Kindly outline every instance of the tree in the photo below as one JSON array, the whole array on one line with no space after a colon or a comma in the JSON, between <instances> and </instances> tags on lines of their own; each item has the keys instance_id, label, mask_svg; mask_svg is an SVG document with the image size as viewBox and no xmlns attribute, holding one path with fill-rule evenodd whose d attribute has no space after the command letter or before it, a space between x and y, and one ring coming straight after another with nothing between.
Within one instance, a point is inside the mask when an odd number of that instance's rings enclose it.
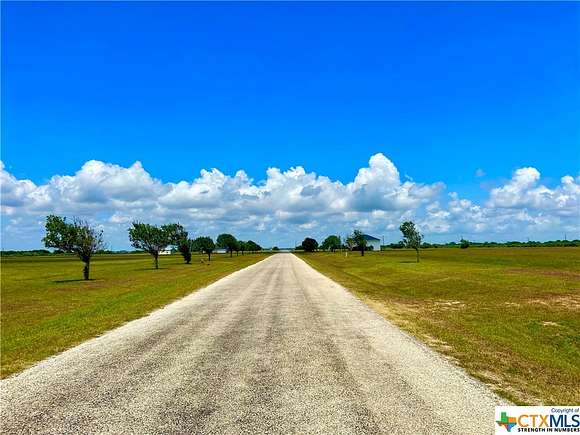
<instances>
[{"instance_id":1,"label":"tree","mask_svg":"<svg viewBox=\"0 0 580 435\"><path fill-rule=\"evenodd\" d=\"M281 249L277 246L275 246L271 248L271 250L276 252L280 250Z\"/></svg>"},{"instance_id":2,"label":"tree","mask_svg":"<svg viewBox=\"0 0 580 435\"><path fill-rule=\"evenodd\" d=\"M191 241L188 237L188 233L181 224L169 224L164 227L168 234L170 244L176 247L182 256L186 264L190 264L192 256L191 253Z\"/></svg>"},{"instance_id":3,"label":"tree","mask_svg":"<svg viewBox=\"0 0 580 435\"><path fill-rule=\"evenodd\" d=\"M163 229L167 234L169 242L169 245L177 246L183 240L188 238L188 233L183 226L178 223L167 224L162 226Z\"/></svg>"},{"instance_id":4,"label":"tree","mask_svg":"<svg viewBox=\"0 0 580 435\"><path fill-rule=\"evenodd\" d=\"M241 252L243 256L244 254L244 252L249 250L247 246L247 242L242 241L238 241L238 248Z\"/></svg>"},{"instance_id":5,"label":"tree","mask_svg":"<svg viewBox=\"0 0 580 435\"><path fill-rule=\"evenodd\" d=\"M359 230L354 230L352 235L349 237L351 244L355 250L360 250L361 254L363 257L366 249L367 242L365 238L363 233Z\"/></svg>"},{"instance_id":6,"label":"tree","mask_svg":"<svg viewBox=\"0 0 580 435\"><path fill-rule=\"evenodd\" d=\"M45 227L46 231L46 235L43 239L46 248L55 248L64 252L73 253L77 255L84 264L83 273L84 280L89 280L90 270L90 263L92 255L98 251L104 249L105 245L103 238L103 232L95 229L86 222L75 218L71 223L66 223L66 218L62 218L54 215L48 215Z\"/></svg>"},{"instance_id":7,"label":"tree","mask_svg":"<svg viewBox=\"0 0 580 435\"><path fill-rule=\"evenodd\" d=\"M192 241L192 250L204 253L208 255L208 261L211 261L211 253L214 251L215 247L214 241L209 237L199 237Z\"/></svg>"},{"instance_id":8,"label":"tree","mask_svg":"<svg viewBox=\"0 0 580 435\"><path fill-rule=\"evenodd\" d=\"M250 252L257 252L262 250L262 247L258 244L251 240L250 240L246 242L246 249Z\"/></svg>"},{"instance_id":9,"label":"tree","mask_svg":"<svg viewBox=\"0 0 580 435\"><path fill-rule=\"evenodd\" d=\"M225 233L221 234L217 238L217 247L225 249L230 253L230 257L232 257L234 251L238 250L238 243L235 237L230 234Z\"/></svg>"},{"instance_id":10,"label":"tree","mask_svg":"<svg viewBox=\"0 0 580 435\"><path fill-rule=\"evenodd\" d=\"M182 256L186 264L190 264L191 262L193 249L192 248L192 240L191 240L187 238L180 240L178 244L176 245L178 250Z\"/></svg>"},{"instance_id":11,"label":"tree","mask_svg":"<svg viewBox=\"0 0 580 435\"><path fill-rule=\"evenodd\" d=\"M413 248L416 252L416 261L419 262L420 261L419 254L419 249L421 245L422 236L412 221L407 221L400 225L400 229L403 235L403 242L407 248Z\"/></svg>"},{"instance_id":12,"label":"tree","mask_svg":"<svg viewBox=\"0 0 580 435\"><path fill-rule=\"evenodd\" d=\"M356 245L354 240L353 240L351 236L348 236L345 240L344 247L345 245L346 249L350 251L354 249Z\"/></svg>"},{"instance_id":13,"label":"tree","mask_svg":"<svg viewBox=\"0 0 580 435\"><path fill-rule=\"evenodd\" d=\"M313 252L319 247L318 243L315 239L307 237L308 238L305 238L301 245L302 249L306 252Z\"/></svg>"},{"instance_id":14,"label":"tree","mask_svg":"<svg viewBox=\"0 0 580 435\"><path fill-rule=\"evenodd\" d=\"M331 252L335 252L335 250L340 249L341 245L341 241L339 237L335 235L330 235L322 242L321 247L324 250L330 250Z\"/></svg>"},{"instance_id":15,"label":"tree","mask_svg":"<svg viewBox=\"0 0 580 435\"><path fill-rule=\"evenodd\" d=\"M146 252L153 256L155 269L158 269L158 262L159 252L163 250L168 246L176 241L175 230L176 232L175 224L164 225L160 227L148 224L137 222L133 222L131 228L129 228L129 238L133 247Z\"/></svg>"},{"instance_id":16,"label":"tree","mask_svg":"<svg viewBox=\"0 0 580 435\"><path fill-rule=\"evenodd\" d=\"M465 249L469 248L470 244L470 242L468 240L461 238L460 243L460 247L461 249Z\"/></svg>"}]
</instances>

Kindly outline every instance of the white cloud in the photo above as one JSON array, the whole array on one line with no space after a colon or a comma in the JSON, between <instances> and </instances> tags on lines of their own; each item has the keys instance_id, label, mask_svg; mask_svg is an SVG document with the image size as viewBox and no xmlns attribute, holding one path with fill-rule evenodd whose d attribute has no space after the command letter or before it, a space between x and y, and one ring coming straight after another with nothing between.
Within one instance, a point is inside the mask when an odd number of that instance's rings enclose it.
<instances>
[{"instance_id":1,"label":"white cloud","mask_svg":"<svg viewBox=\"0 0 580 435\"><path fill-rule=\"evenodd\" d=\"M17 208L25 205L25 201L28 195L32 194L37 188L33 182L29 180L19 180L5 170L4 163L0 161L0 187L2 212L6 214L11 214Z\"/></svg>"},{"instance_id":2,"label":"white cloud","mask_svg":"<svg viewBox=\"0 0 580 435\"><path fill-rule=\"evenodd\" d=\"M544 233L559 231L579 232L578 213L580 193L580 177L564 176L558 186L549 188L540 183L540 173L534 168L519 168L505 185L492 190L485 204L477 204L454 193L444 196L444 183L422 184L408 177L402 182L398 168L381 153L372 156L367 167L361 168L353 180L346 184L306 170L299 166L284 170L269 167L264 180L255 182L242 169L232 176L215 169L201 171L199 176L190 181L167 183L153 177L137 162L127 168L94 160L86 162L74 175L55 175L44 184L38 185L29 180L20 180L10 174L0 162L0 175L3 213L2 232L3 243L18 249L24 240L28 247L38 247L42 236L44 216L50 213L82 217L103 226L112 247L119 248L128 246L126 231L128 224L135 219L156 223L178 221L187 226L191 233L215 235L222 231L229 231L245 238L254 238L265 244L290 245L294 240L309 235L322 237L334 232L344 234L356 226L379 237L386 234L398 239L398 225L405 219L414 219L426 235L474 234L491 239L497 234L518 234L523 230Z\"/></svg>"},{"instance_id":3,"label":"white cloud","mask_svg":"<svg viewBox=\"0 0 580 435\"><path fill-rule=\"evenodd\" d=\"M550 211L562 216L578 216L580 208L580 177L574 178L568 175L561 178L561 184L552 189L538 183L541 176L539 171L531 166L517 169L511 179L503 186L491 190L490 197L487 205L492 208L527 208L533 210Z\"/></svg>"}]
</instances>

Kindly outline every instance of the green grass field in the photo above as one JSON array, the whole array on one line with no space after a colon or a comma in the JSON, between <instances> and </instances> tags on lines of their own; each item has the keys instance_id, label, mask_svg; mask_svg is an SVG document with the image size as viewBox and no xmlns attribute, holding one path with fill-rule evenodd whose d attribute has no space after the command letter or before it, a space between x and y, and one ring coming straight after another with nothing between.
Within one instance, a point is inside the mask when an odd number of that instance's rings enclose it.
<instances>
[{"instance_id":1,"label":"green grass field","mask_svg":"<svg viewBox=\"0 0 580 435\"><path fill-rule=\"evenodd\" d=\"M202 256L194 256L191 265L185 265L180 255L164 256L160 258L160 270L155 270L150 256L142 254L96 256L91 264L91 281L82 281L82 264L76 257L62 256L30 257L2 257L1 265L1 376L5 377L22 370L36 362L147 313L212 282L232 272L265 258L265 254L256 254L230 257L226 255L213 255L210 265L201 262Z\"/></svg>"},{"instance_id":2,"label":"green grass field","mask_svg":"<svg viewBox=\"0 0 580 435\"><path fill-rule=\"evenodd\" d=\"M403 250L369 253L363 257L356 253L333 253L301 254L301 258L320 271L346 287L382 315L419 338L460 365L504 396L520 404L580 404L580 248L472 248L468 249L434 249L422 251L422 261L417 265L414 251Z\"/></svg>"}]
</instances>

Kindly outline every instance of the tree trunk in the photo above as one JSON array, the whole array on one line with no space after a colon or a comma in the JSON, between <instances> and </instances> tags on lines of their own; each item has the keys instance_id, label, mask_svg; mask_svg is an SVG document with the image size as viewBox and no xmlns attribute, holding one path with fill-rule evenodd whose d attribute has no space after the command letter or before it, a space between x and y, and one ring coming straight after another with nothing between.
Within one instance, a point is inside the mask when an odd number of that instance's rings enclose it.
<instances>
[{"instance_id":1,"label":"tree trunk","mask_svg":"<svg viewBox=\"0 0 580 435\"><path fill-rule=\"evenodd\" d=\"M208 254L208 262L212 261L211 260L211 252L206 253Z\"/></svg>"},{"instance_id":2,"label":"tree trunk","mask_svg":"<svg viewBox=\"0 0 580 435\"><path fill-rule=\"evenodd\" d=\"M365 250L363 246L361 249L361 256L362 256L366 255L364 254Z\"/></svg>"},{"instance_id":3,"label":"tree trunk","mask_svg":"<svg viewBox=\"0 0 580 435\"><path fill-rule=\"evenodd\" d=\"M154 263L155 269L156 269L160 268L158 266L158 255L160 254L154 254Z\"/></svg>"},{"instance_id":4,"label":"tree trunk","mask_svg":"<svg viewBox=\"0 0 580 435\"><path fill-rule=\"evenodd\" d=\"M233 257L233 252L234 251L230 250L230 258Z\"/></svg>"},{"instance_id":5,"label":"tree trunk","mask_svg":"<svg viewBox=\"0 0 580 435\"><path fill-rule=\"evenodd\" d=\"M85 280L89 280L90 266L90 262L86 261L88 262L83 263L85 264L83 270L84 281Z\"/></svg>"},{"instance_id":6,"label":"tree trunk","mask_svg":"<svg viewBox=\"0 0 580 435\"><path fill-rule=\"evenodd\" d=\"M419 263L420 261L419 255L419 251L420 250L416 249L416 262Z\"/></svg>"}]
</instances>

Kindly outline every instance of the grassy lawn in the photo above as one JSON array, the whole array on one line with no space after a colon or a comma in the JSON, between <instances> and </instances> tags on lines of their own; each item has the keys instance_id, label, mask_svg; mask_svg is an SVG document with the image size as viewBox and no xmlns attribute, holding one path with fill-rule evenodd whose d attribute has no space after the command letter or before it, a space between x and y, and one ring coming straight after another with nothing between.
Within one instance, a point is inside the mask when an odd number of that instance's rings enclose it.
<instances>
[{"instance_id":1,"label":"grassy lawn","mask_svg":"<svg viewBox=\"0 0 580 435\"><path fill-rule=\"evenodd\" d=\"M191 265L185 265L179 255L164 256L160 258L160 270L155 270L150 256L143 254L97 256L91 264L91 281L82 281L82 263L74 257L63 256L51 257L2 257L1 262L1 376L5 377L22 370L36 362L147 313L212 282L232 272L265 258L263 254L245 255L231 258L227 255L213 255L210 265L201 262L202 256L194 256Z\"/></svg>"},{"instance_id":2,"label":"grassy lawn","mask_svg":"<svg viewBox=\"0 0 580 435\"><path fill-rule=\"evenodd\" d=\"M578 404L580 400L580 248L472 248L467 250L453 249L434 249L422 251L422 261L417 265L414 251L400 250L370 253L362 257L357 253L334 253L301 254L301 258L320 271L351 290L360 298L385 317L422 340L461 366L505 397L521 404Z\"/></svg>"}]
</instances>

